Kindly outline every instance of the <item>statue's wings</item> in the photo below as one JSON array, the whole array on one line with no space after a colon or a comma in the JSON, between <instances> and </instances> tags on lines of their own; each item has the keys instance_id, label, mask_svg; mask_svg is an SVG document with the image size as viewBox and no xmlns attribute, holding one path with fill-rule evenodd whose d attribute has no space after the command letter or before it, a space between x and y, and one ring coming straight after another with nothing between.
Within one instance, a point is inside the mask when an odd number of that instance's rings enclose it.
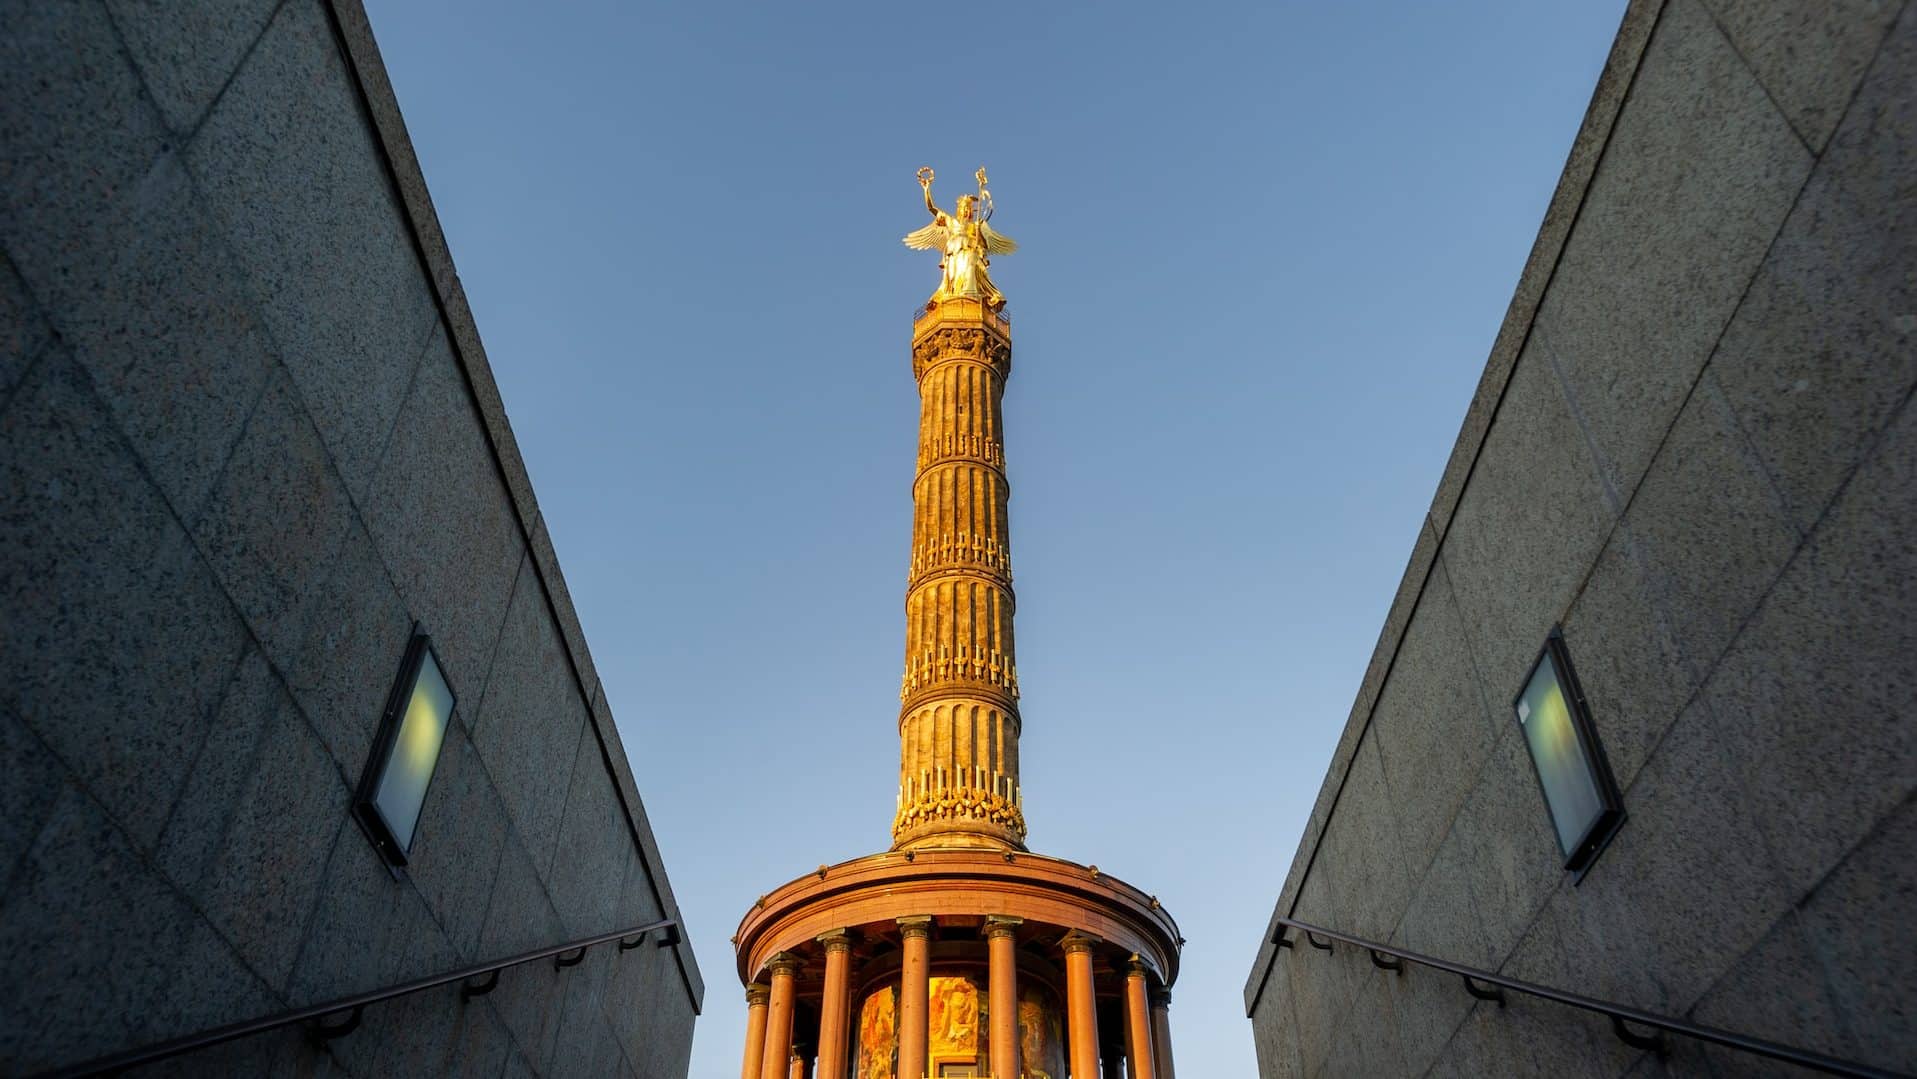
<instances>
[{"instance_id":1,"label":"statue's wings","mask_svg":"<svg viewBox=\"0 0 1917 1079\"><path fill-rule=\"evenodd\" d=\"M943 250L948 238L948 231L938 220L910 233L902 238L902 242L910 248L924 250Z\"/></svg>"},{"instance_id":2,"label":"statue's wings","mask_svg":"<svg viewBox=\"0 0 1917 1079\"><path fill-rule=\"evenodd\" d=\"M1009 237L993 229L987 224L981 223L979 227L981 236L988 254L1008 254L1018 250L1018 244Z\"/></svg>"}]
</instances>

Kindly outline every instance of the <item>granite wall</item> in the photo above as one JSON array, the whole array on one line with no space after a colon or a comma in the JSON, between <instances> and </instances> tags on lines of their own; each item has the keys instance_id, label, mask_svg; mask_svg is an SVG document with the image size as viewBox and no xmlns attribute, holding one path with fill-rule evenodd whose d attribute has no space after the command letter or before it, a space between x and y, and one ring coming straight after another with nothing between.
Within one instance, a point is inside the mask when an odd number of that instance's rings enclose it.
<instances>
[{"instance_id":1,"label":"granite wall","mask_svg":"<svg viewBox=\"0 0 1917 1079\"><path fill-rule=\"evenodd\" d=\"M242 0L184 5L115 0L0 3L0 833L0 1072L18 1074L664 917L677 910L621 744L358 0ZM361 1031L317 1051L298 1033L251 1039L158 1072L683 1076L703 987L689 945L596 950L565 972L543 962L506 973L497 992L466 1003L444 989L369 1010ZM391 876L347 811L414 620L432 632L459 701L406 872Z\"/></svg>"},{"instance_id":2,"label":"granite wall","mask_svg":"<svg viewBox=\"0 0 1917 1079\"><path fill-rule=\"evenodd\" d=\"M1917 4L1638 0L1627 15L1404 577L1275 913L1516 977L1899 1070L1917 1070L1917 722L1917 407ZM1679 1041L1665 1058L1627 1048L1600 1018L1527 998L1475 1003L1455 977L1420 968L1391 976L1354 949L1274 948L1267 934L1245 990L1263 1076L1772 1074L1762 1061ZM1565 873L1511 703L1552 625L1561 623L1629 817L1580 884Z\"/></svg>"}]
</instances>

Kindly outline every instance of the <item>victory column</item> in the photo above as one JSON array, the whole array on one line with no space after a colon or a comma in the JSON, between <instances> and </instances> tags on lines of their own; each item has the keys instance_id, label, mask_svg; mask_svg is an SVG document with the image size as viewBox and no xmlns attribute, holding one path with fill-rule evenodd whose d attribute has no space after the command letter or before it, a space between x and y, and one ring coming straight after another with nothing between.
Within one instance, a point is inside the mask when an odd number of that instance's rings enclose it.
<instances>
[{"instance_id":1,"label":"victory column","mask_svg":"<svg viewBox=\"0 0 1917 1079\"><path fill-rule=\"evenodd\" d=\"M913 320L912 363L921 403L906 611L906 649L898 729L901 765L891 850L819 869L759 897L733 939L749 1008L742 1079L929 1079L954 1076L1041 1079L1116 1077L1121 1058L1131 1079L1173 1079L1168 1007L1183 938L1155 898L1090 866L1027 852L1018 749L1020 731L1001 401L1012 358L1005 298L989 276L990 257L1017 251L1017 244L988 224L995 208L982 168L976 194L961 195L950 213L933 201L931 168L917 174L931 222L903 238L908 247L941 252L939 286Z\"/></svg>"}]
</instances>

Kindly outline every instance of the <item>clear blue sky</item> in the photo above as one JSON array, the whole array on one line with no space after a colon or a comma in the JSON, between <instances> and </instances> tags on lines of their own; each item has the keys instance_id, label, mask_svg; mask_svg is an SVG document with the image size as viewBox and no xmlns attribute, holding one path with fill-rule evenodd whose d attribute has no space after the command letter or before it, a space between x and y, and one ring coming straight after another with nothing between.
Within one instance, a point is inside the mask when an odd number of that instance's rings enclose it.
<instances>
[{"instance_id":1,"label":"clear blue sky","mask_svg":"<svg viewBox=\"0 0 1917 1079\"><path fill-rule=\"evenodd\" d=\"M908 355L910 312L936 284L936 259L897 242L925 220L912 173L930 163L948 202L980 164L991 170L1000 227L1023 247L993 265L1015 323L1015 370L1006 396L1028 820L1033 848L1097 865L1161 896L1189 938L1172 1013L1180 1073L1205 1079L1253 1074L1254 1050L1239 991L1419 526L1616 28L1623 2L1167 5L648 4L368 0L378 36L709 983L691 1074L736 1075L745 1014L727 938L755 896L811 868L884 848L894 804L896 717L916 408Z\"/></svg>"}]
</instances>

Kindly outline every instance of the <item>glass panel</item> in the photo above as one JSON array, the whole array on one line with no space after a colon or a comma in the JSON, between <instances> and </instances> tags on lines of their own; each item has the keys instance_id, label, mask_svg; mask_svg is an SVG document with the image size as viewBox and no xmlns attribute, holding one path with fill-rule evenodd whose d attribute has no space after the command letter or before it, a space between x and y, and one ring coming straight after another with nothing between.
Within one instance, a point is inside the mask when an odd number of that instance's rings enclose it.
<instances>
[{"instance_id":1,"label":"glass panel","mask_svg":"<svg viewBox=\"0 0 1917 1079\"><path fill-rule=\"evenodd\" d=\"M1606 809L1589 757L1579 736L1552 656L1545 653L1515 708L1532 756L1563 853L1568 859Z\"/></svg>"},{"instance_id":2,"label":"glass panel","mask_svg":"<svg viewBox=\"0 0 1917 1079\"><path fill-rule=\"evenodd\" d=\"M425 651L385 769L379 781L372 801L402 851L409 851L427 788L433 773L453 706L453 696L429 648Z\"/></svg>"}]
</instances>

